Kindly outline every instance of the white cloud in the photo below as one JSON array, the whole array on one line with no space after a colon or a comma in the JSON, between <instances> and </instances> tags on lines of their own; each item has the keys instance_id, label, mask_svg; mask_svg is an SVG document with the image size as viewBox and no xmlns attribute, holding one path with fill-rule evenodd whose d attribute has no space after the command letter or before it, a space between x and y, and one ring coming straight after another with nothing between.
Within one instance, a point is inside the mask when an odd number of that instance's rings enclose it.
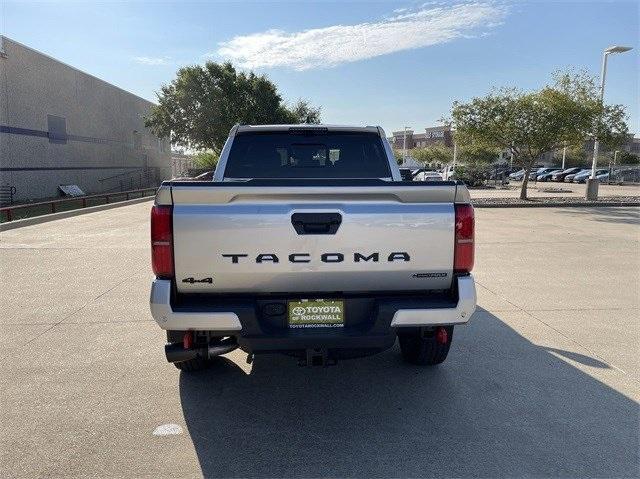
<instances>
[{"instance_id":1,"label":"white cloud","mask_svg":"<svg viewBox=\"0 0 640 479\"><path fill-rule=\"evenodd\" d=\"M444 6L423 6L416 10L396 11L395 16L375 22L350 25L338 25L290 33L280 30L273 30L242 36L237 36L228 41L220 43L216 54L245 68L278 67L288 67L297 70L330 67L349 62L353 62L395 52L441 44L457 39L478 36L500 24L507 13L507 7L502 4L491 2L468 2Z\"/></svg>"},{"instance_id":2,"label":"white cloud","mask_svg":"<svg viewBox=\"0 0 640 479\"><path fill-rule=\"evenodd\" d=\"M144 65L154 66L165 65L170 65L170 57L153 57L139 56L132 59L137 63Z\"/></svg>"}]
</instances>

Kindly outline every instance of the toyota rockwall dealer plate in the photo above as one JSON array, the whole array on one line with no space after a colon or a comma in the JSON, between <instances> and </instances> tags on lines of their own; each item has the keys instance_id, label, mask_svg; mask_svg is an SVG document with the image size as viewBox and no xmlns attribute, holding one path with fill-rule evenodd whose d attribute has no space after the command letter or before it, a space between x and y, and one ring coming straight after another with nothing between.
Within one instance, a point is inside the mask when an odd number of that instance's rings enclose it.
<instances>
[{"instance_id":1,"label":"toyota rockwall dealer plate","mask_svg":"<svg viewBox=\"0 0 640 479\"><path fill-rule=\"evenodd\" d=\"M294 328L331 327L344 327L344 301L338 300L317 299L313 300L302 299L295 301L288 301L288 309L289 327Z\"/></svg>"}]
</instances>

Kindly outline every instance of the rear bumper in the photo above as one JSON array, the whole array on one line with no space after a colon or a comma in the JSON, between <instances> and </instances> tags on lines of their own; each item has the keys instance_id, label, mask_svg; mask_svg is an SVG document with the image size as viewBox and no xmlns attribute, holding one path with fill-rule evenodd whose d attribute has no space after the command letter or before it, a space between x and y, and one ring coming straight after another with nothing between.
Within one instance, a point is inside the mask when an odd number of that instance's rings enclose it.
<instances>
[{"instance_id":1,"label":"rear bumper","mask_svg":"<svg viewBox=\"0 0 640 479\"><path fill-rule=\"evenodd\" d=\"M172 305L171 282L167 280L154 280L151 290L150 304L152 316L161 328L167 330L199 330L210 331L225 336L236 336L244 350L282 350L326 347L331 348L383 348L392 345L398 329L404 328L427 327L466 324L476 309L476 293L473 275L456 277L457 284L451 294L395 294L345 295L346 321L344 328L324 328L288 329L286 322L286 297L204 297L178 301Z\"/></svg>"},{"instance_id":2,"label":"rear bumper","mask_svg":"<svg viewBox=\"0 0 640 479\"><path fill-rule=\"evenodd\" d=\"M455 307L447 308L430 308L422 309L406 308L396 311L391 322L391 327L416 327L466 324L475 311L477 299L474 279L472 275L457 277L457 285L458 297Z\"/></svg>"},{"instance_id":3,"label":"rear bumper","mask_svg":"<svg viewBox=\"0 0 640 479\"><path fill-rule=\"evenodd\" d=\"M169 330L193 330L238 331L242 329L238 316L235 312L229 311L202 311L197 309L187 310L183 309L179 310L174 310L171 304L171 297L172 285L170 280L165 280L155 279L152 284L150 299L150 305L151 313L154 319L162 329Z\"/></svg>"}]
</instances>

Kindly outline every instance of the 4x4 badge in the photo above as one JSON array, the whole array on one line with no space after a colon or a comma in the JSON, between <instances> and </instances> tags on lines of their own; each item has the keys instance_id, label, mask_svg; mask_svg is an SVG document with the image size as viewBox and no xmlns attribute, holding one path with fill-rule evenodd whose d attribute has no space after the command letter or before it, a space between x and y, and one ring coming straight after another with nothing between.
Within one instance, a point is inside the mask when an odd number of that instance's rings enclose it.
<instances>
[{"instance_id":1,"label":"4x4 badge","mask_svg":"<svg viewBox=\"0 0 640 479\"><path fill-rule=\"evenodd\" d=\"M189 278L185 278L181 281L184 283L194 284L195 283L205 283L212 284L213 282L213 278L209 277L201 279L195 279L192 277L187 277Z\"/></svg>"}]
</instances>

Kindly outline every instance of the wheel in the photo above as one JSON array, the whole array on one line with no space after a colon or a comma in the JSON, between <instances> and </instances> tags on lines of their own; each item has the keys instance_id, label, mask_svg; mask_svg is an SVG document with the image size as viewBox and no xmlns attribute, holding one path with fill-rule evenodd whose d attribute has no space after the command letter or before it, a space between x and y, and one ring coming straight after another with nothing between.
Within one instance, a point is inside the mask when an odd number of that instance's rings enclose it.
<instances>
[{"instance_id":1,"label":"wheel","mask_svg":"<svg viewBox=\"0 0 640 479\"><path fill-rule=\"evenodd\" d=\"M201 357L197 357L186 361L175 362L173 363L176 368L182 371L189 372L193 372L206 369L211 365L213 359ZM167 341L171 343L182 342L185 331L167 330Z\"/></svg>"},{"instance_id":2,"label":"wheel","mask_svg":"<svg viewBox=\"0 0 640 479\"><path fill-rule=\"evenodd\" d=\"M447 357L451 345L454 326L441 326L434 330L420 331L408 334L399 334L398 336L403 359L408 363L420 365L434 365L442 363Z\"/></svg>"}]
</instances>

